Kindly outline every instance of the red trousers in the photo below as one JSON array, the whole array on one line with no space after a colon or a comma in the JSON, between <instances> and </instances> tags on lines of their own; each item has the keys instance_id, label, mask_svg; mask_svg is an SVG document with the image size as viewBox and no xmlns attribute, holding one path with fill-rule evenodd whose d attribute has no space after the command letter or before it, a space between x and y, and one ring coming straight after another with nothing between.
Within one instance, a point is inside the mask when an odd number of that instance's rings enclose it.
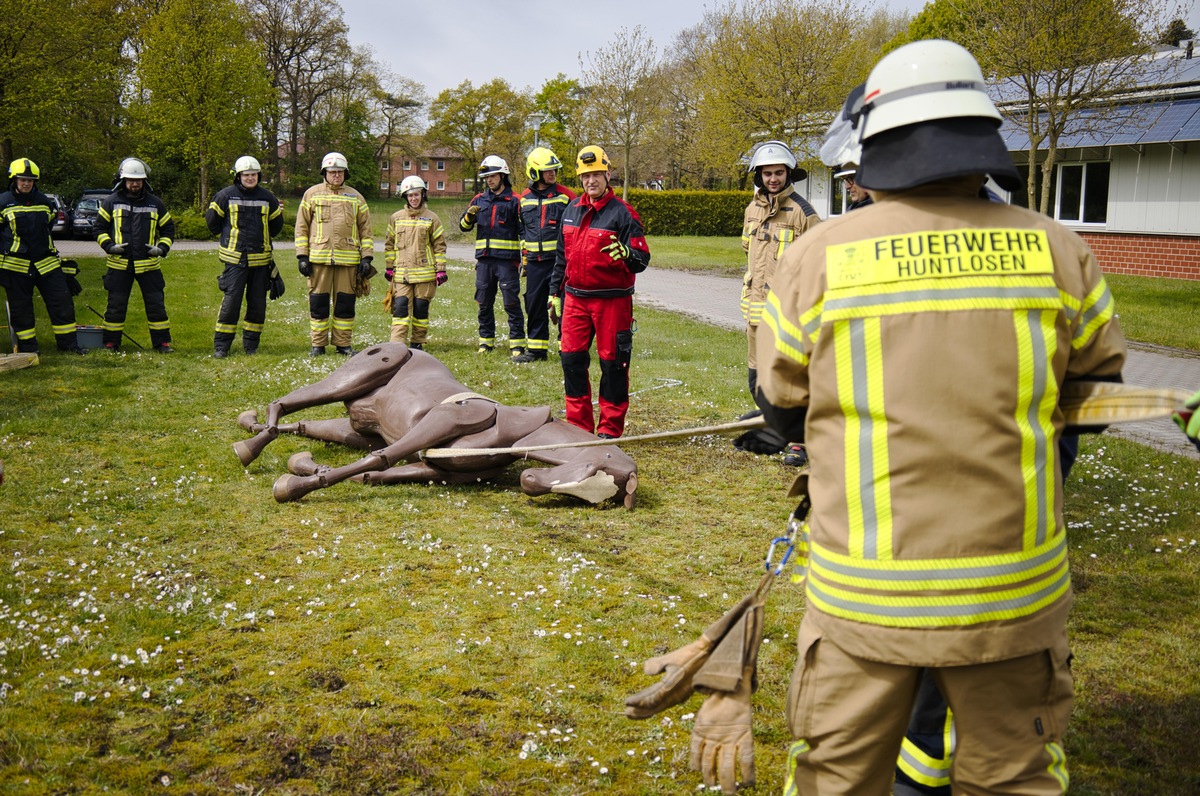
<instances>
[{"instance_id":1,"label":"red trousers","mask_svg":"<svg viewBox=\"0 0 1200 796\"><path fill-rule=\"evenodd\" d=\"M628 406L629 384L629 366L632 350L632 296L609 298L582 298L567 293L564 298L561 326L560 356L564 374L566 421L587 431L619 438L622 434ZM599 388L599 423L594 420L589 377L590 356L589 351L594 338L601 369Z\"/></svg>"}]
</instances>

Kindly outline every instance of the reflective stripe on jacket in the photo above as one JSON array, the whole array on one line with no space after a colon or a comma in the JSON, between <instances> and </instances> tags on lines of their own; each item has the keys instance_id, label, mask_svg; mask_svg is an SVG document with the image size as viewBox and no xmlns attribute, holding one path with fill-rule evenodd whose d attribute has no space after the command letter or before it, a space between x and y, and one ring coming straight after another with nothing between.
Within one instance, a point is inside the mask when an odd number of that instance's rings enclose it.
<instances>
[{"instance_id":1,"label":"reflective stripe on jacket","mask_svg":"<svg viewBox=\"0 0 1200 796\"><path fill-rule=\"evenodd\" d=\"M474 226L476 230L475 255L477 259L486 257L504 260L519 260L521 253L521 225L520 202L510 187L504 186L498 194L487 190L473 197L468 206L477 206L479 210L474 222L467 221L465 213L459 222L460 229L467 232Z\"/></svg>"},{"instance_id":2,"label":"reflective stripe on jacket","mask_svg":"<svg viewBox=\"0 0 1200 796\"><path fill-rule=\"evenodd\" d=\"M764 400L777 415L805 408L804 437L813 463L808 487L814 507L805 531L808 556L800 562L810 611L829 639L852 655L903 665L946 666L1006 659L1044 650L1063 628L1071 601L1058 446L1064 419L1058 407L1061 385L1068 380L1118 380L1127 350L1107 286L1091 252L1078 236L1041 214L980 199L966 180L932 185L895 195L813 229L785 253L775 276L758 337L758 383Z\"/></svg>"},{"instance_id":3,"label":"reflective stripe on jacket","mask_svg":"<svg viewBox=\"0 0 1200 796\"><path fill-rule=\"evenodd\" d=\"M96 219L97 241L107 253L113 244L125 244L126 248L121 254L108 254L106 262L110 269L127 270L131 261L136 273L143 273L161 268L161 257L149 256L147 249L156 245L165 252L173 245L174 222L161 199L144 187L137 196L131 196L120 188L101 201Z\"/></svg>"},{"instance_id":4,"label":"reflective stripe on jacket","mask_svg":"<svg viewBox=\"0 0 1200 796\"><path fill-rule=\"evenodd\" d=\"M796 238L821 221L813 207L792 189L772 196L759 188L745 211L742 236L742 246L747 255L747 270L744 276L740 304L741 314L750 326L760 323L765 299L779 259Z\"/></svg>"},{"instance_id":5,"label":"reflective stripe on jacket","mask_svg":"<svg viewBox=\"0 0 1200 796\"><path fill-rule=\"evenodd\" d=\"M520 199L523 228L523 249L529 260L554 260L561 219L569 202L577 196L568 188L555 184L540 191L531 186L522 193Z\"/></svg>"},{"instance_id":6,"label":"reflective stripe on jacket","mask_svg":"<svg viewBox=\"0 0 1200 796\"><path fill-rule=\"evenodd\" d=\"M423 203L418 209L406 207L392 214L387 230L384 249L386 265L394 269L393 282L414 283L435 281L436 271L445 269L447 244L441 219Z\"/></svg>"},{"instance_id":7,"label":"reflective stripe on jacket","mask_svg":"<svg viewBox=\"0 0 1200 796\"><path fill-rule=\"evenodd\" d=\"M550 295L561 295L564 290L580 297L611 297L634 294L635 275L645 270L651 258L639 214L629 205L609 190L595 202L585 193L570 202L562 218L562 232L559 238L555 263L550 282ZM628 260L615 260L603 249L618 240L626 244L632 251Z\"/></svg>"},{"instance_id":8,"label":"reflective stripe on jacket","mask_svg":"<svg viewBox=\"0 0 1200 796\"><path fill-rule=\"evenodd\" d=\"M51 235L51 223L56 213L49 198L35 187L29 194L19 194L11 190L0 194L0 268L25 274L33 267L44 275L60 265Z\"/></svg>"},{"instance_id":9,"label":"reflective stripe on jacket","mask_svg":"<svg viewBox=\"0 0 1200 796\"><path fill-rule=\"evenodd\" d=\"M223 189L214 197L205 214L206 224L212 233L220 236L218 253L219 261L235 264L240 262L245 254L248 266L266 266L271 262L273 250L272 238L283 229L283 214L275 195L260 185L248 191L236 183Z\"/></svg>"},{"instance_id":10,"label":"reflective stripe on jacket","mask_svg":"<svg viewBox=\"0 0 1200 796\"><path fill-rule=\"evenodd\" d=\"M357 266L363 258L374 256L374 244L371 234L369 209L366 201L356 190L344 185L335 189L325 182L308 188L302 199L295 224L295 243L297 256L307 255L313 263Z\"/></svg>"}]
</instances>

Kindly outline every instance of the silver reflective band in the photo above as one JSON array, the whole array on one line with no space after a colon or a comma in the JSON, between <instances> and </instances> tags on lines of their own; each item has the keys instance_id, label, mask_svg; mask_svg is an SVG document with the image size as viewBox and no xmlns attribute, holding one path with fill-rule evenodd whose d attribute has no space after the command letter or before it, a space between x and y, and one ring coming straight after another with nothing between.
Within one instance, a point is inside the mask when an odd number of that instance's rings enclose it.
<instances>
[{"instance_id":1,"label":"silver reflective band","mask_svg":"<svg viewBox=\"0 0 1200 796\"><path fill-rule=\"evenodd\" d=\"M977 91L986 95L984 84L980 82L969 80L960 80L956 81L941 81L913 86L907 88L894 90L882 95L876 94L868 97L862 108L862 113L868 113L873 109L891 102L923 94L960 90Z\"/></svg>"}]
</instances>

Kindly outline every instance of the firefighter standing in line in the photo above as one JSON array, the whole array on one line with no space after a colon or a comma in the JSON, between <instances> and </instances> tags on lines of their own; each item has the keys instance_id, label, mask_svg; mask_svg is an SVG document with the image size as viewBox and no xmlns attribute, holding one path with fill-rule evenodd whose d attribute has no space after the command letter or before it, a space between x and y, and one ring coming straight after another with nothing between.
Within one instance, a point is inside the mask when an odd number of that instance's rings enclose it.
<instances>
[{"instance_id":1,"label":"firefighter standing in line","mask_svg":"<svg viewBox=\"0 0 1200 796\"><path fill-rule=\"evenodd\" d=\"M520 363L548 360L550 329L548 312L549 282L554 263L561 218L569 202L577 197L573 191L557 184L557 175L563 164L549 148L537 147L527 156L526 173L531 182L520 198L524 233L522 269L526 279L525 309L528 322L526 352L512 361Z\"/></svg>"},{"instance_id":2,"label":"firefighter standing in line","mask_svg":"<svg viewBox=\"0 0 1200 796\"><path fill-rule=\"evenodd\" d=\"M748 383L751 396L756 393L757 373L757 336L765 299L773 278L778 261L787 249L800 235L821 221L815 210L794 188L794 184L807 178L806 170L797 166L797 158L783 141L766 141L757 147L751 158L748 171L754 175L755 194L745 210L741 245L747 256L747 267L740 299L741 311L745 320L748 346ZM803 445L790 441L784 448L784 464L800 467L808 460Z\"/></svg>"},{"instance_id":3,"label":"firefighter standing in line","mask_svg":"<svg viewBox=\"0 0 1200 796\"><path fill-rule=\"evenodd\" d=\"M628 405L633 326L632 303L636 274L645 270L651 258L639 215L631 206L615 195L610 185L610 160L599 146L586 146L578 153L576 171L584 188L582 194L569 203L561 222L554 269L550 282L549 310L552 321L561 322L560 358L562 363L567 421L602 438L618 438L623 432ZM590 363L589 349L594 338L601 369L599 388L599 423L594 419L588 370Z\"/></svg>"},{"instance_id":4,"label":"firefighter standing in line","mask_svg":"<svg viewBox=\"0 0 1200 796\"><path fill-rule=\"evenodd\" d=\"M986 174L1007 190L1018 190L1021 180L998 132L1000 122L975 59L956 43L922 40L894 50L871 71L857 125L864 146L858 176L876 203L807 234L782 260L768 299L760 345L759 403L768 422L786 437L805 439L814 460L808 486L814 507L797 540L808 608L799 627L798 662L787 701L791 744L787 787L802 793L888 794L922 670L927 668L954 713L957 740L951 777L956 792L1062 794L1069 782L1062 743L1073 699L1066 626L1071 596L1062 505L1059 396L1065 381L1119 379L1127 350L1107 287L1093 255L1079 236L1040 214L979 198ZM728 723L749 719L730 704Z\"/></svg>"},{"instance_id":5,"label":"firefighter standing in line","mask_svg":"<svg viewBox=\"0 0 1200 796\"><path fill-rule=\"evenodd\" d=\"M438 287L446 283L446 241L441 220L427 205L427 186L420 176L412 175L402 180L399 192L408 205L392 215L387 230L385 244L385 279L390 283L389 302L392 315L390 341L407 343L411 348L423 349L428 337L430 305Z\"/></svg>"},{"instance_id":6,"label":"firefighter standing in line","mask_svg":"<svg viewBox=\"0 0 1200 796\"><path fill-rule=\"evenodd\" d=\"M0 198L0 284L5 290L9 305L9 322L16 337L18 352L37 353L39 349L36 334L33 294L36 287L46 304L58 350L79 354L86 353L77 344L75 311L72 297L83 291L76 277L77 265L70 260L60 262L50 231L55 211L50 199L36 187L41 171L33 161L22 158L12 161L8 170L9 188Z\"/></svg>"},{"instance_id":7,"label":"firefighter standing in line","mask_svg":"<svg viewBox=\"0 0 1200 796\"><path fill-rule=\"evenodd\" d=\"M498 288L508 318L510 356L515 360L524 354L526 345L524 317L521 309L519 267L522 235L520 201L512 192L509 166L505 160L494 154L483 159L477 174L485 181L486 190L473 197L459 223L460 229L465 232L477 227L475 248L476 266L476 286L475 299L478 305L478 353L487 353L495 349L495 324L494 303Z\"/></svg>"},{"instance_id":8,"label":"firefighter standing in line","mask_svg":"<svg viewBox=\"0 0 1200 796\"><path fill-rule=\"evenodd\" d=\"M163 201L153 194L148 180L149 168L138 158L126 158L120 165L114 191L100 203L96 220L97 242L107 255L107 270L102 280L108 293L103 339L105 349L116 352L120 349L131 291L135 281L141 290L153 352L172 353L169 317L165 305L165 281L161 265L173 243L175 224Z\"/></svg>"},{"instance_id":9,"label":"firefighter standing in line","mask_svg":"<svg viewBox=\"0 0 1200 796\"><path fill-rule=\"evenodd\" d=\"M209 230L219 237L218 258L225 265L217 284L224 294L214 333L214 358L227 357L235 336L244 294L246 306L242 335L243 350L249 355L257 354L265 318L268 292L273 300L283 293L283 283L273 260L272 238L282 230L284 219L278 199L260 184L260 163L250 155L237 158L232 171L234 183L218 192L207 209L205 219Z\"/></svg>"},{"instance_id":10,"label":"firefighter standing in line","mask_svg":"<svg viewBox=\"0 0 1200 796\"><path fill-rule=\"evenodd\" d=\"M345 184L349 175L347 159L340 152L330 152L323 157L321 165L322 182L307 189L301 201L295 224L295 244L299 272L308 279L311 344L310 357L324 355L331 338L337 354L353 356L352 340L357 296L375 272L372 266L374 244L371 235L369 208L362 195Z\"/></svg>"}]
</instances>

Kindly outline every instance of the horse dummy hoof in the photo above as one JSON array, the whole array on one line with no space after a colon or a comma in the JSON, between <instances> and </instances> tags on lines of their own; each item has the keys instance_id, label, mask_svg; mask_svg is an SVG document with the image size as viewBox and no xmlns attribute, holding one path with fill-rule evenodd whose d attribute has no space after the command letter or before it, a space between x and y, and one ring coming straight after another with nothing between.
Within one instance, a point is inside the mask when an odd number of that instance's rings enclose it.
<instances>
[{"instance_id":1,"label":"horse dummy hoof","mask_svg":"<svg viewBox=\"0 0 1200 796\"><path fill-rule=\"evenodd\" d=\"M237 420L239 426L243 429L250 432L255 432L253 426L258 423L258 413L256 409L250 409L239 414Z\"/></svg>"},{"instance_id":2,"label":"horse dummy hoof","mask_svg":"<svg viewBox=\"0 0 1200 796\"><path fill-rule=\"evenodd\" d=\"M628 479L625 485L625 492L623 504L626 509L633 509L635 502L635 494L637 487L637 478L636 474L631 474Z\"/></svg>"},{"instance_id":3,"label":"horse dummy hoof","mask_svg":"<svg viewBox=\"0 0 1200 796\"><path fill-rule=\"evenodd\" d=\"M243 466L248 466L257 458L257 454L244 439L233 444L233 448L239 460Z\"/></svg>"},{"instance_id":4,"label":"horse dummy hoof","mask_svg":"<svg viewBox=\"0 0 1200 796\"><path fill-rule=\"evenodd\" d=\"M288 472L300 476L306 476L314 474L317 470L317 466L309 451L304 451L293 454L288 460L287 465Z\"/></svg>"},{"instance_id":5,"label":"horse dummy hoof","mask_svg":"<svg viewBox=\"0 0 1200 796\"><path fill-rule=\"evenodd\" d=\"M273 495L276 500L281 503L297 500L319 486L314 479L288 474L277 479L273 488Z\"/></svg>"}]
</instances>

